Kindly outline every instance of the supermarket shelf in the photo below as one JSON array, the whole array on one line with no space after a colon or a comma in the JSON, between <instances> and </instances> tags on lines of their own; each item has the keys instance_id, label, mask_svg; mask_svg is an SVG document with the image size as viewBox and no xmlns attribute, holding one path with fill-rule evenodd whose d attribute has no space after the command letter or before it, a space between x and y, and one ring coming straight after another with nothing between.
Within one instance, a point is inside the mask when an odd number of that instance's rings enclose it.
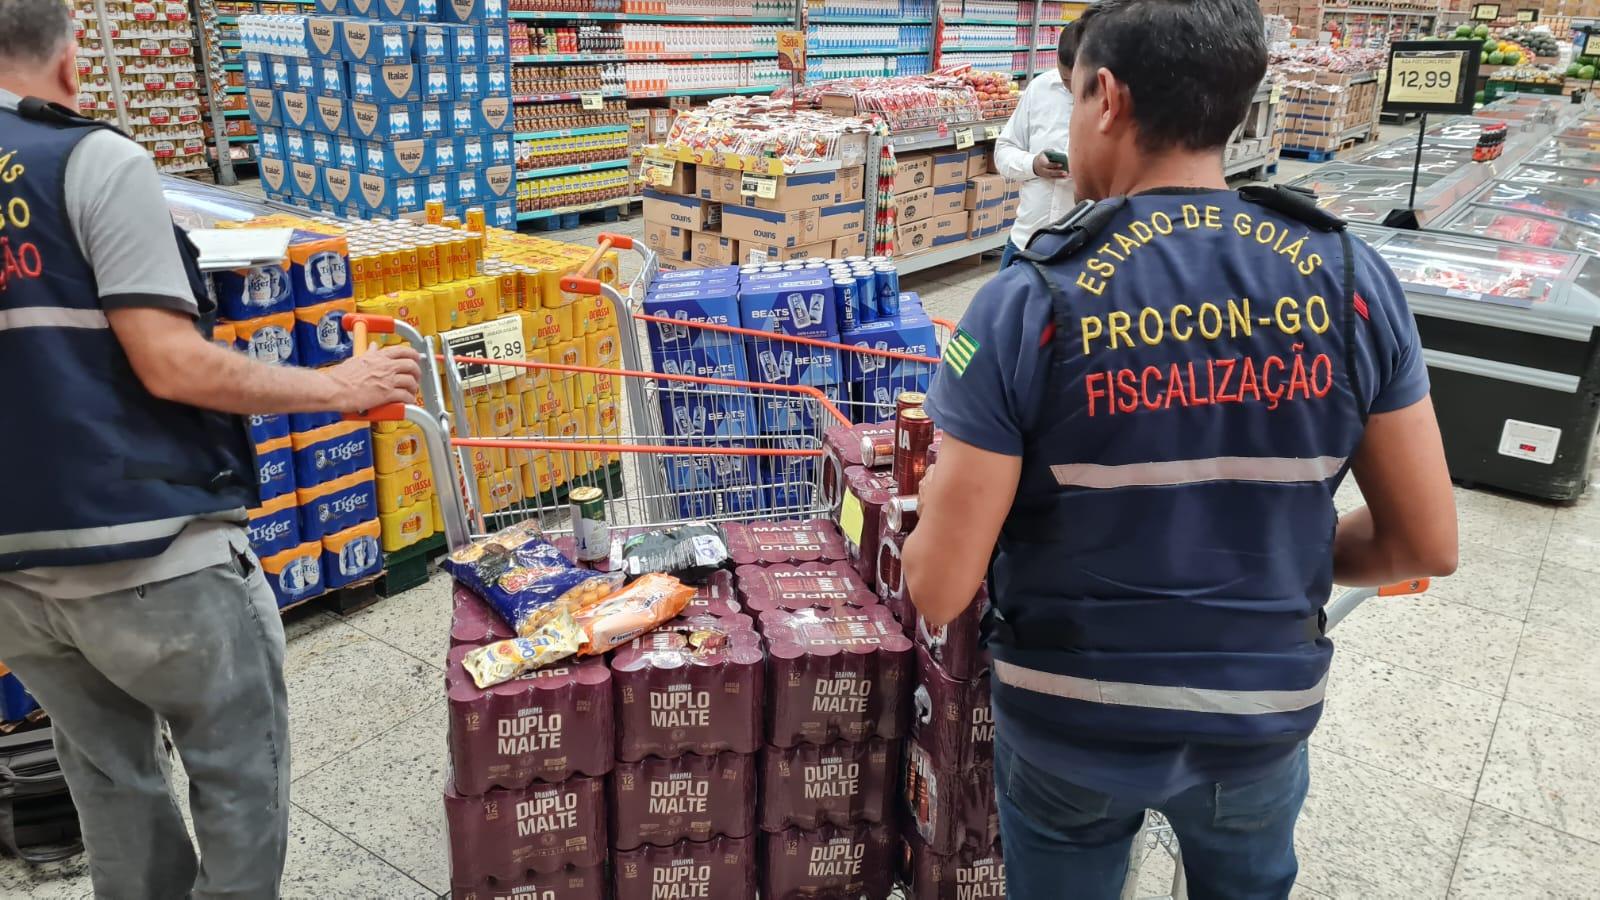
<instances>
[{"instance_id":1,"label":"supermarket shelf","mask_svg":"<svg viewBox=\"0 0 1600 900\"><path fill-rule=\"evenodd\" d=\"M237 17L232 15L223 15L215 17L215 21L220 24L237 24Z\"/></svg>"},{"instance_id":2,"label":"supermarket shelf","mask_svg":"<svg viewBox=\"0 0 1600 900\"><path fill-rule=\"evenodd\" d=\"M217 46L227 49L237 49L241 47L241 42L236 39L234 40L221 40L217 41Z\"/></svg>"},{"instance_id":3,"label":"supermarket shelf","mask_svg":"<svg viewBox=\"0 0 1600 900\"><path fill-rule=\"evenodd\" d=\"M694 16L583 12L523 11L512 11L507 14L511 20L564 20L651 22L687 24L786 24L792 22L792 17L758 16Z\"/></svg>"},{"instance_id":4,"label":"supermarket shelf","mask_svg":"<svg viewBox=\"0 0 1600 900\"><path fill-rule=\"evenodd\" d=\"M627 132L631 127L626 123L573 129L541 131L535 132L518 132L513 136L517 140L533 140L545 138L551 138L570 137L609 133Z\"/></svg>"},{"instance_id":5,"label":"supermarket shelf","mask_svg":"<svg viewBox=\"0 0 1600 900\"><path fill-rule=\"evenodd\" d=\"M224 93L235 94L240 94L244 93L249 89L245 86L241 85L228 85L224 86Z\"/></svg>"},{"instance_id":6,"label":"supermarket shelf","mask_svg":"<svg viewBox=\"0 0 1600 900\"><path fill-rule=\"evenodd\" d=\"M959 18L948 18L943 21L948 25L982 25L1011 26L1032 25L1030 20L1005 19ZM1048 24L1042 20L1041 25Z\"/></svg>"},{"instance_id":7,"label":"supermarket shelf","mask_svg":"<svg viewBox=\"0 0 1600 900\"><path fill-rule=\"evenodd\" d=\"M629 160L625 157L620 159L593 162L518 171L517 176L518 180L526 180L535 178L548 177L619 168L624 168L629 164Z\"/></svg>"},{"instance_id":8,"label":"supermarket shelf","mask_svg":"<svg viewBox=\"0 0 1600 900\"><path fill-rule=\"evenodd\" d=\"M627 61L627 54L617 53L591 53L589 54L549 54L514 56L510 60L516 64L550 64Z\"/></svg>"},{"instance_id":9,"label":"supermarket shelf","mask_svg":"<svg viewBox=\"0 0 1600 900\"><path fill-rule=\"evenodd\" d=\"M512 97L513 104L519 104L562 101L576 101L580 99L583 93L594 93L592 92L561 92L563 93L520 95L516 95ZM600 92L604 99L621 99L625 97L626 93L615 91Z\"/></svg>"},{"instance_id":10,"label":"supermarket shelf","mask_svg":"<svg viewBox=\"0 0 1600 900\"><path fill-rule=\"evenodd\" d=\"M908 257L894 256L894 262L897 270L902 274L919 271L964 259L979 253L1002 250L1009 238L1011 228L1004 228L995 234L971 240L961 241Z\"/></svg>"},{"instance_id":11,"label":"supermarket shelf","mask_svg":"<svg viewBox=\"0 0 1600 900\"><path fill-rule=\"evenodd\" d=\"M907 131L890 135L883 140L899 153L954 145L956 131L967 127L974 128L975 140L984 140L983 129L990 126L1000 129L1006 124L1007 119L990 120L962 123L951 123L942 135L937 127Z\"/></svg>"},{"instance_id":12,"label":"supermarket shelf","mask_svg":"<svg viewBox=\"0 0 1600 900\"><path fill-rule=\"evenodd\" d=\"M233 118L248 117L251 112L247 109L227 109L222 111L224 116L228 118Z\"/></svg>"},{"instance_id":13,"label":"supermarket shelf","mask_svg":"<svg viewBox=\"0 0 1600 900\"><path fill-rule=\"evenodd\" d=\"M1225 166L1224 172L1226 177L1231 177L1238 174L1263 167L1269 164L1269 158L1266 153L1258 156L1233 162Z\"/></svg>"},{"instance_id":14,"label":"supermarket shelf","mask_svg":"<svg viewBox=\"0 0 1600 900\"><path fill-rule=\"evenodd\" d=\"M512 57L515 64L527 65L614 62L645 62L748 59L771 58L776 57L776 49L762 50L693 53L627 54L620 53L596 54L550 54Z\"/></svg>"},{"instance_id":15,"label":"supermarket shelf","mask_svg":"<svg viewBox=\"0 0 1600 900\"><path fill-rule=\"evenodd\" d=\"M855 49L825 48L815 50L807 49L807 56L812 57L855 56L862 55L926 55L930 51L926 48L915 49L877 48Z\"/></svg>"},{"instance_id":16,"label":"supermarket shelf","mask_svg":"<svg viewBox=\"0 0 1600 900\"><path fill-rule=\"evenodd\" d=\"M236 143L252 143L258 141L258 135L252 134L253 135L231 136L225 136L229 144Z\"/></svg>"},{"instance_id":17,"label":"supermarket shelf","mask_svg":"<svg viewBox=\"0 0 1600 900\"><path fill-rule=\"evenodd\" d=\"M517 213L517 222L528 221L555 216L597 210L619 206L625 207L642 198L630 196L598 202L548 210L542 210Z\"/></svg>"},{"instance_id":18,"label":"supermarket shelf","mask_svg":"<svg viewBox=\"0 0 1600 900\"><path fill-rule=\"evenodd\" d=\"M859 17L826 17L814 15L809 18L809 24L850 24L873 25L932 25L932 19L873 18Z\"/></svg>"},{"instance_id":19,"label":"supermarket shelf","mask_svg":"<svg viewBox=\"0 0 1600 900\"><path fill-rule=\"evenodd\" d=\"M756 86L696 89L688 90L669 90L663 93L630 93L626 95L628 99L653 99L669 97L719 96L738 94L763 94L770 93L778 89L781 85L760 85Z\"/></svg>"},{"instance_id":20,"label":"supermarket shelf","mask_svg":"<svg viewBox=\"0 0 1600 900\"><path fill-rule=\"evenodd\" d=\"M946 45L941 48L943 53L954 53L959 52L970 53L993 52L997 53L1027 51L1031 49L1026 45L1008 45L995 47L971 46L956 44L954 45Z\"/></svg>"},{"instance_id":21,"label":"supermarket shelf","mask_svg":"<svg viewBox=\"0 0 1600 900\"><path fill-rule=\"evenodd\" d=\"M242 63L238 62L231 63L223 63L221 67L223 70L232 71L242 71Z\"/></svg>"},{"instance_id":22,"label":"supermarket shelf","mask_svg":"<svg viewBox=\"0 0 1600 900\"><path fill-rule=\"evenodd\" d=\"M1410 8L1352 6L1347 7L1323 6L1323 15L1334 14L1344 15L1357 14L1398 16L1410 16L1428 18L1436 18L1439 14L1438 10L1426 10Z\"/></svg>"}]
</instances>

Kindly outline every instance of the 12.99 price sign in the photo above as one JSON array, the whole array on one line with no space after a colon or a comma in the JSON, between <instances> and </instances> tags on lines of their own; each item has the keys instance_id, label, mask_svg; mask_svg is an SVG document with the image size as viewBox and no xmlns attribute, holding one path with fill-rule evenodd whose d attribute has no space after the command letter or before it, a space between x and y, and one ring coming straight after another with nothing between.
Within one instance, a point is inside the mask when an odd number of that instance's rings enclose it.
<instances>
[{"instance_id":1,"label":"12.99 price sign","mask_svg":"<svg viewBox=\"0 0 1600 900\"><path fill-rule=\"evenodd\" d=\"M1383 111L1463 113L1472 112L1482 45L1475 41L1428 41L1424 42L1396 42L1391 45Z\"/></svg>"}]
</instances>

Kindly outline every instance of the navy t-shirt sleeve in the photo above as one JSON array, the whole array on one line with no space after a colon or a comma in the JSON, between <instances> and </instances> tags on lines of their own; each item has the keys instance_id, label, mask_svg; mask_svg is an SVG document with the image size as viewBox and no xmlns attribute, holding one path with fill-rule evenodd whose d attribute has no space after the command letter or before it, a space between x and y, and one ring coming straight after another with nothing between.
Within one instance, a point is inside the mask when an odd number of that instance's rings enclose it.
<instances>
[{"instance_id":1,"label":"navy t-shirt sleeve","mask_svg":"<svg viewBox=\"0 0 1600 900\"><path fill-rule=\"evenodd\" d=\"M1364 307L1368 314L1354 317L1356 351L1353 360L1359 386L1370 415L1405 409L1423 399L1430 389L1420 338L1402 287L1390 268L1374 249L1355 239L1355 279L1358 311Z\"/></svg>"},{"instance_id":2,"label":"navy t-shirt sleeve","mask_svg":"<svg viewBox=\"0 0 1600 900\"><path fill-rule=\"evenodd\" d=\"M1053 315L1049 294L1020 262L996 276L978 291L960 323L958 335L949 341L924 406L938 427L966 443L991 452L1020 457L1041 402L1049 350L1040 344Z\"/></svg>"}]
</instances>

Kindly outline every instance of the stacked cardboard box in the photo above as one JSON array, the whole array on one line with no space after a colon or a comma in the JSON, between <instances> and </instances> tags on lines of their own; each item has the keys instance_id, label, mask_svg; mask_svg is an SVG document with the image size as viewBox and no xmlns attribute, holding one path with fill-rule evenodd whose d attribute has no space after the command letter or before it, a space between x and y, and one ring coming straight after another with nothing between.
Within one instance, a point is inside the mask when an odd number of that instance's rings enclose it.
<instances>
[{"instance_id":1,"label":"stacked cardboard box","mask_svg":"<svg viewBox=\"0 0 1600 900\"><path fill-rule=\"evenodd\" d=\"M1322 3L1318 0L1259 0L1259 4L1264 14L1268 14L1282 16L1298 27L1304 36L1308 31L1313 37L1321 25L1322 15Z\"/></svg>"},{"instance_id":2,"label":"stacked cardboard box","mask_svg":"<svg viewBox=\"0 0 1600 900\"><path fill-rule=\"evenodd\" d=\"M906 256L968 239L972 219L964 202L970 166L986 170L989 158L988 147L909 154L897 157L890 201L895 211L897 256Z\"/></svg>"},{"instance_id":3,"label":"stacked cardboard box","mask_svg":"<svg viewBox=\"0 0 1600 900\"><path fill-rule=\"evenodd\" d=\"M260 136L261 178L268 198L339 216L386 218L420 211L433 200L457 216L473 205L485 208L490 225L515 228L515 181L508 27L503 0L469 0L439 4L437 22L413 0L320 0L319 9L332 15L240 16L244 80L251 117Z\"/></svg>"},{"instance_id":4,"label":"stacked cardboard box","mask_svg":"<svg viewBox=\"0 0 1600 900\"><path fill-rule=\"evenodd\" d=\"M1287 83L1283 93L1283 145L1295 149L1327 152L1337 150L1347 135L1363 139L1376 129L1379 112L1379 94L1377 81L1371 80L1370 73L1349 73L1302 69L1283 71Z\"/></svg>"}]
</instances>

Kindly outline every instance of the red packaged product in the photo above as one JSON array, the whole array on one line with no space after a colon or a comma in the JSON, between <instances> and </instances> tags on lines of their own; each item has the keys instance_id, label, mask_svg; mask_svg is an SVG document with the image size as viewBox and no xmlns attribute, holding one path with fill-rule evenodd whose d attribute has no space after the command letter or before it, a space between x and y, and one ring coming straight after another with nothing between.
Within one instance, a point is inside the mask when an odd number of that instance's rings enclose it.
<instances>
[{"instance_id":1,"label":"red packaged product","mask_svg":"<svg viewBox=\"0 0 1600 900\"><path fill-rule=\"evenodd\" d=\"M689 601L687 606L680 617L685 618L700 615L710 615L720 617L736 616L742 612L742 606L737 600L733 572L725 569L716 571L704 584L698 586L696 593Z\"/></svg>"},{"instance_id":2,"label":"red packaged product","mask_svg":"<svg viewBox=\"0 0 1600 900\"><path fill-rule=\"evenodd\" d=\"M860 823L849 827L826 826L815 830L792 828L766 835L761 876L762 900L886 900L892 887L894 866L894 831L889 824Z\"/></svg>"},{"instance_id":3,"label":"red packaged product","mask_svg":"<svg viewBox=\"0 0 1600 900\"><path fill-rule=\"evenodd\" d=\"M857 467L846 468L844 476L848 495L840 517L841 526L854 567L867 583L869 588L876 588L876 564L881 525L885 506L894 495L893 478L888 472Z\"/></svg>"},{"instance_id":4,"label":"red packaged product","mask_svg":"<svg viewBox=\"0 0 1600 900\"><path fill-rule=\"evenodd\" d=\"M951 855L936 855L919 836L913 833L902 837L908 900L1002 900L1006 897L1004 860L999 842L985 848L964 848Z\"/></svg>"},{"instance_id":5,"label":"red packaged product","mask_svg":"<svg viewBox=\"0 0 1600 900\"><path fill-rule=\"evenodd\" d=\"M702 616L680 619L613 652L610 664L615 685L618 759L632 762L649 755L672 756L685 752L713 754L726 750L752 754L760 744L762 691L764 676L761 638L743 616L727 618Z\"/></svg>"},{"instance_id":6,"label":"red packaged product","mask_svg":"<svg viewBox=\"0 0 1600 900\"><path fill-rule=\"evenodd\" d=\"M880 526L875 569L876 591L883 605L889 608L908 633L914 633L915 615L903 577L902 556L906 536L889 528L886 523L881 521Z\"/></svg>"},{"instance_id":7,"label":"red packaged product","mask_svg":"<svg viewBox=\"0 0 1600 900\"><path fill-rule=\"evenodd\" d=\"M576 774L602 776L612 769L614 741L612 673L601 659L572 661L532 671L487 689L478 689L460 661L475 648L463 645L449 652L446 679L449 713L449 746L455 789L463 795L481 794L492 788L522 788L535 781L562 782Z\"/></svg>"},{"instance_id":8,"label":"red packaged product","mask_svg":"<svg viewBox=\"0 0 1600 900\"><path fill-rule=\"evenodd\" d=\"M842 499L849 467L864 467L862 452L862 438L892 438L894 431L894 422L871 424L860 424L852 426L839 426L825 430L823 441L824 456L822 466L822 480L823 496L829 499L836 509Z\"/></svg>"},{"instance_id":9,"label":"red packaged product","mask_svg":"<svg viewBox=\"0 0 1600 900\"><path fill-rule=\"evenodd\" d=\"M736 582L741 600L753 616L771 610L796 611L802 609L847 609L879 605L879 600L851 566L841 563L810 563L796 565L784 564L769 566L745 565L736 570Z\"/></svg>"},{"instance_id":10,"label":"red packaged product","mask_svg":"<svg viewBox=\"0 0 1600 900\"><path fill-rule=\"evenodd\" d=\"M468 588L456 583L452 587L453 608L450 636L451 647L462 646L476 647L515 637L515 633L500 615Z\"/></svg>"},{"instance_id":11,"label":"red packaged product","mask_svg":"<svg viewBox=\"0 0 1600 900\"><path fill-rule=\"evenodd\" d=\"M917 642L928 649L932 658L953 678L968 679L976 677L989 667L989 654L982 644L982 623L990 607L990 601L986 586L980 586L977 596L954 620L936 629L930 629L925 620L908 601L904 604L914 622L913 635Z\"/></svg>"},{"instance_id":12,"label":"red packaged product","mask_svg":"<svg viewBox=\"0 0 1600 900\"><path fill-rule=\"evenodd\" d=\"M481 885L452 882L451 897L455 900L604 900L606 883L602 865L582 868L565 868L549 874L534 873L522 880L502 881L491 879Z\"/></svg>"},{"instance_id":13,"label":"red packaged product","mask_svg":"<svg viewBox=\"0 0 1600 900\"><path fill-rule=\"evenodd\" d=\"M768 742L783 748L802 742L821 744L840 739L860 741L871 737L900 738L908 731L909 696L914 668L912 644L885 607L871 606L860 609L783 611L771 609L760 616L759 625L768 642Z\"/></svg>"},{"instance_id":14,"label":"red packaged product","mask_svg":"<svg viewBox=\"0 0 1600 900\"><path fill-rule=\"evenodd\" d=\"M751 834L739 837L717 835L704 842L685 841L673 846L659 847L647 844L632 850L618 850L613 855L613 872L616 900L663 900L667 898L693 898L697 900L752 900L756 895L757 836Z\"/></svg>"},{"instance_id":15,"label":"red packaged product","mask_svg":"<svg viewBox=\"0 0 1600 900\"><path fill-rule=\"evenodd\" d=\"M849 558L843 537L832 522L824 519L765 521L745 523L726 523L724 527L731 557L736 565L814 562L844 562Z\"/></svg>"},{"instance_id":16,"label":"red packaged product","mask_svg":"<svg viewBox=\"0 0 1600 900\"><path fill-rule=\"evenodd\" d=\"M480 885L493 878L499 883L527 881L530 873L552 875L567 867L586 868L602 864L607 848L604 779L579 776L560 784L535 784L527 788L510 790L496 789L477 796L465 796L448 787L444 796L449 838L452 882Z\"/></svg>"},{"instance_id":17,"label":"red packaged product","mask_svg":"<svg viewBox=\"0 0 1600 900\"><path fill-rule=\"evenodd\" d=\"M974 680L955 679L932 658L927 648L919 645L917 651L918 686L913 693L913 709L910 726L911 736L930 756L935 767L943 769L965 769L972 766L992 764L993 757L994 721L990 695L990 676L987 670Z\"/></svg>"},{"instance_id":18,"label":"red packaged product","mask_svg":"<svg viewBox=\"0 0 1600 900\"><path fill-rule=\"evenodd\" d=\"M682 840L704 841L718 835L742 838L754 829L756 787L756 763L753 755L725 752L713 755L683 754L670 758L650 757L618 765L610 781L613 846L619 850L631 850L643 844L670 846Z\"/></svg>"},{"instance_id":19,"label":"red packaged product","mask_svg":"<svg viewBox=\"0 0 1600 900\"><path fill-rule=\"evenodd\" d=\"M929 753L915 741L907 743L903 793L912 828L926 841L933 852L943 855L951 854L963 847L989 847L999 839L998 815L992 764L975 765L966 769L946 769L936 767Z\"/></svg>"},{"instance_id":20,"label":"red packaged product","mask_svg":"<svg viewBox=\"0 0 1600 900\"><path fill-rule=\"evenodd\" d=\"M760 828L773 833L793 826L809 830L828 825L851 825L859 822L882 823L894 816L894 800L900 755L899 742L875 737L862 742L838 741L822 745L803 743L790 748L764 746L760 754L763 791L760 812Z\"/></svg>"}]
</instances>

